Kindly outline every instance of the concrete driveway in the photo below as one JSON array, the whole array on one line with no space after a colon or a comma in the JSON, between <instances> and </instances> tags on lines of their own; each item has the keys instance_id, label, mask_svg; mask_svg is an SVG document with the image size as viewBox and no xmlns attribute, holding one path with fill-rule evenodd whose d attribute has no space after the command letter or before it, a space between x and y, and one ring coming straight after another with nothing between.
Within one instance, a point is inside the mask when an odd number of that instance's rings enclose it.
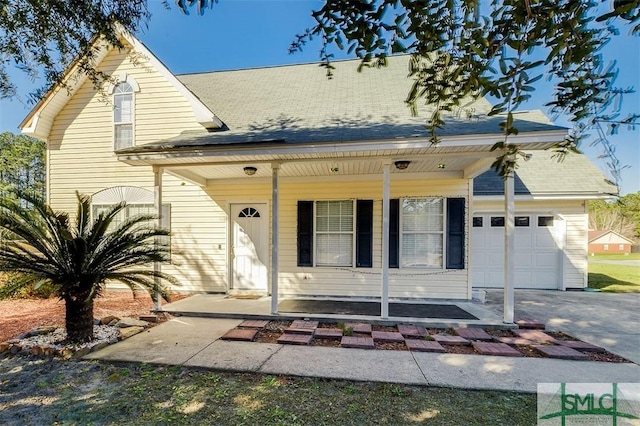
<instances>
[{"instance_id":1,"label":"concrete driveway","mask_svg":"<svg viewBox=\"0 0 640 426\"><path fill-rule=\"evenodd\" d=\"M636 363L640 363L640 294L617 294L611 293L540 290L515 290L515 319L523 317L534 318L545 322L549 331L562 331L587 342L601 346ZM486 307L502 316L503 302L503 290L487 290Z\"/></svg>"}]
</instances>

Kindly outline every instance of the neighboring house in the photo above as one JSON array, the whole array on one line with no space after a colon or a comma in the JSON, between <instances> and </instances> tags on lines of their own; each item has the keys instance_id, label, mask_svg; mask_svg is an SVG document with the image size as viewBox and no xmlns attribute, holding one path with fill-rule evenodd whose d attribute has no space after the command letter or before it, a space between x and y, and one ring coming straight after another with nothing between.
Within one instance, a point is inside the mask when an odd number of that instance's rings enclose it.
<instances>
[{"instance_id":1,"label":"neighboring house","mask_svg":"<svg viewBox=\"0 0 640 426\"><path fill-rule=\"evenodd\" d=\"M631 252L631 248L633 241L611 230L592 230L588 232L588 250L589 254L602 253L618 254L623 253L627 254Z\"/></svg>"},{"instance_id":2,"label":"neighboring house","mask_svg":"<svg viewBox=\"0 0 640 426\"><path fill-rule=\"evenodd\" d=\"M449 114L438 145L433 146L424 128L425 116L412 117L404 102L412 82L407 77L408 56L390 57L388 68L356 72L357 61L338 61L332 80L318 64L287 66L175 76L134 37L126 37L127 50L102 49L98 68L119 80L105 89L110 103L82 76L70 78L71 90L52 90L20 125L24 133L48 141L48 197L53 208L74 212L76 190L93 196L94 213L120 200L130 203L125 215L154 211L162 204L163 221L172 231L171 244L178 264L162 266L181 280L184 291L273 293L283 295L384 297L410 298L471 299L472 286L500 286L500 229L502 179L495 180L489 191L480 183L496 155L490 148L503 137L498 130L502 117L488 117L489 103L483 99L473 102L465 112ZM552 162L544 151L566 138L567 129L553 125L542 113L534 111L515 114L518 133L509 139L534 155L517 172L528 192L517 191L516 262L526 267L516 274L516 286L550 288L585 287L586 268L587 199L605 198L616 189L581 155L570 156L564 163Z\"/></svg>"}]
</instances>

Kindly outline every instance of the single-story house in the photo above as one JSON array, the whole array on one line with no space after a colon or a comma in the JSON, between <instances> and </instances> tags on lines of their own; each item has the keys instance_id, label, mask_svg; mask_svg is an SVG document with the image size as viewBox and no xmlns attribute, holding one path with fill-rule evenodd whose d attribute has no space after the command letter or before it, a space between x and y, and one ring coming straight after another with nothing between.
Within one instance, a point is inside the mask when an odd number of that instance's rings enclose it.
<instances>
[{"instance_id":1,"label":"single-story house","mask_svg":"<svg viewBox=\"0 0 640 426\"><path fill-rule=\"evenodd\" d=\"M469 300L474 286L502 286L500 261L504 251L505 197L515 203L515 286L527 288L581 288L586 287L587 201L609 197L616 190L582 154L557 163L546 150L564 139L568 129L554 125L539 110L516 113L517 133L509 141L532 154L530 162L522 162L515 180L515 194L503 195L504 182L488 169L497 154L490 147L503 138L499 125L503 117L489 117L490 104L484 99L474 100L463 110L447 114L439 145L432 144L424 127L427 105L421 108L422 116L412 117L404 102L412 82L407 76L408 56L390 57L387 68L356 71L357 61L336 61L333 79L327 79L324 68L311 64L174 75L144 45L130 35L122 35L126 49L101 48L98 68L118 80L100 92L72 67L68 72L71 90L55 88L38 103L21 125L22 132L47 142L47 194L53 208L74 212L75 190L92 195L93 212L119 201L128 201L127 215L161 210L163 224L172 230L171 244L178 262L161 267L181 280L181 291L273 294L273 309L277 311L277 295L381 298L383 309L389 298Z\"/></svg>"},{"instance_id":2,"label":"single-story house","mask_svg":"<svg viewBox=\"0 0 640 426\"><path fill-rule=\"evenodd\" d=\"M631 246L633 245L633 241L611 230L590 230L588 233L588 252L591 254L599 253L620 254L624 253L625 254L631 253Z\"/></svg>"}]
</instances>

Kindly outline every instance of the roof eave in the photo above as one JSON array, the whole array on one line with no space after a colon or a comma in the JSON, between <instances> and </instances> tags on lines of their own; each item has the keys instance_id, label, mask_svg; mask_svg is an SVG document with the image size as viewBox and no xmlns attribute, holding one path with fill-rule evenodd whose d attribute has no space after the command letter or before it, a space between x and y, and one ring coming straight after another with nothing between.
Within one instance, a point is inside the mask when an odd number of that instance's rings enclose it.
<instances>
[{"instance_id":1,"label":"roof eave","mask_svg":"<svg viewBox=\"0 0 640 426\"><path fill-rule=\"evenodd\" d=\"M369 150L391 150L425 148L435 146L428 138L401 138L377 140L308 142L292 143L270 141L247 144L240 143L234 144L175 146L156 147L150 146L141 146L116 152L119 161L153 164L157 161L168 158L198 156L196 157L223 155L253 155L281 153L330 153ZM535 146L535 149L548 149L563 140L567 133L566 129L553 130L523 133L511 137L511 143L520 145L524 149ZM502 133L501 134L461 135L443 136L437 147L476 147L485 149L494 145L497 139L503 137ZM167 145L172 142L167 141Z\"/></svg>"}]
</instances>

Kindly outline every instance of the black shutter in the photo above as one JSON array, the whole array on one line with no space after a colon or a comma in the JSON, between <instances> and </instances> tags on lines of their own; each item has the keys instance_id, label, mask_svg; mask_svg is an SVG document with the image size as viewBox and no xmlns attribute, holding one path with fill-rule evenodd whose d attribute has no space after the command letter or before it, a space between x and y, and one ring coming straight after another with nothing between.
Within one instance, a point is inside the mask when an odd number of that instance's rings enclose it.
<instances>
[{"instance_id":1,"label":"black shutter","mask_svg":"<svg viewBox=\"0 0 640 426\"><path fill-rule=\"evenodd\" d=\"M373 233L373 200L357 200L356 205L356 267L372 267Z\"/></svg>"},{"instance_id":2,"label":"black shutter","mask_svg":"<svg viewBox=\"0 0 640 426\"><path fill-rule=\"evenodd\" d=\"M446 234L447 232L446 265L446 269L464 269L465 218L465 198L447 198L447 225Z\"/></svg>"},{"instance_id":3,"label":"black shutter","mask_svg":"<svg viewBox=\"0 0 640 426\"><path fill-rule=\"evenodd\" d=\"M399 226L400 206L399 199L390 199L389 228L389 268L399 268Z\"/></svg>"},{"instance_id":4,"label":"black shutter","mask_svg":"<svg viewBox=\"0 0 640 426\"><path fill-rule=\"evenodd\" d=\"M298 266L313 266L313 201L298 201L298 221L297 244L297 250Z\"/></svg>"}]
</instances>

